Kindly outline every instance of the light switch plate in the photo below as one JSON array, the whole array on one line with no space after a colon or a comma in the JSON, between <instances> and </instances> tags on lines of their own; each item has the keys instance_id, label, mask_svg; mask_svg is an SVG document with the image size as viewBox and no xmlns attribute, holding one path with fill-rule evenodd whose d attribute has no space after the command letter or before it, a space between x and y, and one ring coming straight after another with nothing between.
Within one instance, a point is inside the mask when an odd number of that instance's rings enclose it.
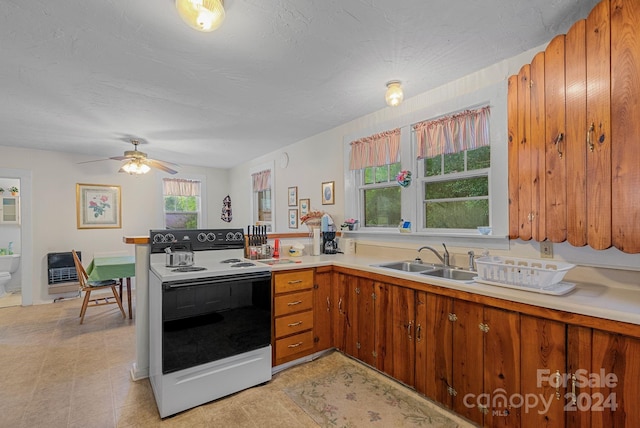
<instances>
[{"instance_id":1,"label":"light switch plate","mask_svg":"<svg viewBox=\"0 0 640 428\"><path fill-rule=\"evenodd\" d=\"M553 243L549 241L542 241L544 242L540 242L540 254L541 258L553 258Z\"/></svg>"}]
</instances>

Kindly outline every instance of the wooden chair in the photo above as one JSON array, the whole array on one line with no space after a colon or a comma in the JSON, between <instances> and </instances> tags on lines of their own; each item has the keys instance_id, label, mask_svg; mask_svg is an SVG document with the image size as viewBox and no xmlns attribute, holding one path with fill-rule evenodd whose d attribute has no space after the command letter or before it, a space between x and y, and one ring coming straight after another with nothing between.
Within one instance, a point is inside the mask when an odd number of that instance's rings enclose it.
<instances>
[{"instance_id":1,"label":"wooden chair","mask_svg":"<svg viewBox=\"0 0 640 428\"><path fill-rule=\"evenodd\" d=\"M115 286L121 285L118 281L111 279L112 280L96 281L89 281L88 276L75 250L72 250L72 253L80 285L80 291L86 293L82 305L80 315L80 324L82 324L88 306L100 306L110 304L117 304L124 318L127 318L123 308L121 300ZM92 291L104 289L107 288L111 288L113 296L108 296L108 295L92 298L91 297Z\"/></svg>"}]
</instances>

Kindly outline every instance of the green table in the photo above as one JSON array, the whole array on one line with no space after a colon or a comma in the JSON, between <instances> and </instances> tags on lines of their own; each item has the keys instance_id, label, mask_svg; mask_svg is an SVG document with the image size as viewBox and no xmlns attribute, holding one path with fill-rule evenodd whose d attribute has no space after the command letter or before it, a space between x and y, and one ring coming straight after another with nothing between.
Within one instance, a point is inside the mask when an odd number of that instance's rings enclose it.
<instances>
[{"instance_id":1,"label":"green table","mask_svg":"<svg viewBox=\"0 0 640 428\"><path fill-rule=\"evenodd\" d=\"M120 279L120 296L122 300L122 282L126 277L127 289L127 299L129 311L129 318L132 319L131 288L131 278L135 276L135 256L114 256L112 257L98 257L94 258L86 269L89 281L99 281L113 279Z\"/></svg>"}]
</instances>

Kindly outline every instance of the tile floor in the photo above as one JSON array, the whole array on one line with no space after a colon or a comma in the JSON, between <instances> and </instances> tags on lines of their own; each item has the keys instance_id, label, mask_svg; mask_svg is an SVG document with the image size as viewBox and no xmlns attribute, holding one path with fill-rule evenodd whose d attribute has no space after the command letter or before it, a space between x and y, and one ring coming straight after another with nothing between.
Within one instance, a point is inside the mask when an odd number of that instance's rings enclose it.
<instances>
[{"instance_id":1,"label":"tile floor","mask_svg":"<svg viewBox=\"0 0 640 428\"><path fill-rule=\"evenodd\" d=\"M122 319L114 305L88 309L84 324L80 326L78 317L81 302L78 298L51 304L0 308L0 428L141 427L279 427L318 427L283 391L286 387L315 374L313 363L279 372L269 384L250 389L163 420L159 418L150 384L147 379L135 382L130 379L130 370L135 357L134 320Z\"/></svg>"}]
</instances>

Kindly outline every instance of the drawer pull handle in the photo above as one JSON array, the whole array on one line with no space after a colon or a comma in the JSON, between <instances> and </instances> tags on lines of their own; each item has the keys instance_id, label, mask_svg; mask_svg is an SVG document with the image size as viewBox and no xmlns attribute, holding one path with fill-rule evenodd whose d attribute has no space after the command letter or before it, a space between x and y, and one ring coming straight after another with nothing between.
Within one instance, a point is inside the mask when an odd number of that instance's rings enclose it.
<instances>
[{"instance_id":1,"label":"drawer pull handle","mask_svg":"<svg viewBox=\"0 0 640 428\"><path fill-rule=\"evenodd\" d=\"M287 282L289 283L287 284L296 284L304 282L301 280L292 280Z\"/></svg>"},{"instance_id":2,"label":"drawer pull handle","mask_svg":"<svg viewBox=\"0 0 640 428\"><path fill-rule=\"evenodd\" d=\"M297 321L299 322L289 323L288 325L289 327L293 327L298 326L302 324L302 321Z\"/></svg>"},{"instance_id":3,"label":"drawer pull handle","mask_svg":"<svg viewBox=\"0 0 640 428\"><path fill-rule=\"evenodd\" d=\"M294 344L288 345L288 348L295 348L300 346L304 343L303 342L299 342Z\"/></svg>"},{"instance_id":4,"label":"drawer pull handle","mask_svg":"<svg viewBox=\"0 0 640 428\"><path fill-rule=\"evenodd\" d=\"M298 300L299 301L290 302L289 301L288 306L294 306L302 303L302 301Z\"/></svg>"}]
</instances>

